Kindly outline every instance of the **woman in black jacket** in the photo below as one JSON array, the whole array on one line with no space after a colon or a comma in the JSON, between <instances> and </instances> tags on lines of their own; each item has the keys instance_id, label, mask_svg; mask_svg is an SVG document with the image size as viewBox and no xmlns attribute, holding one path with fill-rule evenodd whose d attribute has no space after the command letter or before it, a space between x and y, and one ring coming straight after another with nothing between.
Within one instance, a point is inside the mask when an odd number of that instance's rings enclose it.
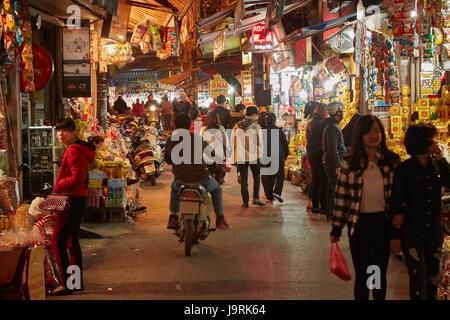
<instances>
[{"instance_id":1,"label":"woman in black jacket","mask_svg":"<svg viewBox=\"0 0 450 320\"><path fill-rule=\"evenodd\" d=\"M326 204L327 196L326 194L327 190L327 181L322 161L322 138L324 126L323 119L328 117L327 109L323 104L315 103L316 106L312 115L312 119L306 127L306 136L307 144L306 146L308 159L311 166L312 180L310 188L311 191L310 196L312 200L312 213L317 214L322 211L322 213L326 214L327 202Z\"/></svg>"},{"instance_id":2,"label":"woman in black jacket","mask_svg":"<svg viewBox=\"0 0 450 320\"><path fill-rule=\"evenodd\" d=\"M406 260L410 281L410 300L422 299L431 300L435 299L437 288L437 278L439 273L440 253L443 241L443 232L441 206L441 195L442 187L450 187L450 168L435 138L438 132L432 124L418 124L410 126L406 133L404 143L407 151L412 157L401 164L395 173L390 211L390 217L392 222L391 243L391 251L395 252L402 249Z\"/></svg>"}]
</instances>

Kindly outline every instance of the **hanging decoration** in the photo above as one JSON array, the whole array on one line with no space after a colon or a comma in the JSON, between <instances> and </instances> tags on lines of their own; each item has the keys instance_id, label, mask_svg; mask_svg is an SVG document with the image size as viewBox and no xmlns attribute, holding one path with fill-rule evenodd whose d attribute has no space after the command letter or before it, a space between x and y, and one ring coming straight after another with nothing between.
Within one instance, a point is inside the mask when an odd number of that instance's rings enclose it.
<instances>
[{"instance_id":1,"label":"hanging decoration","mask_svg":"<svg viewBox=\"0 0 450 320\"><path fill-rule=\"evenodd\" d=\"M142 53L147 54L151 52L156 52L156 56L162 60L164 60L171 56L177 56L177 35L174 27L159 27L156 25L151 25L147 19L136 25L129 44L134 47L140 47Z\"/></svg>"}]
</instances>

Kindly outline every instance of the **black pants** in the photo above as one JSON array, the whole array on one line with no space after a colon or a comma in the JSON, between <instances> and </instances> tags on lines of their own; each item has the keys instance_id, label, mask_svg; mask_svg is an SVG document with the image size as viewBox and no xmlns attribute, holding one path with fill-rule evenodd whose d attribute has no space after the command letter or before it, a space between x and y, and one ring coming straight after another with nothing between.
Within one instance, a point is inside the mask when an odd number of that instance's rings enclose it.
<instances>
[{"instance_id":1,"label":"black pants","mask_svg":"<svg viewBox=\"0 0 450 320\"><path fill-rule=\"evenodd\" d=\"M330 214L333 212L334 207L335 187L336 189L337 179L336 168L329 167L325 165L324 164L324 168L326 176L327 181L326 200L326 206L325 208L327 213Z\"/></svg>"},{"instance_id":2,"label":"black pants","mask_svg":"<svg viewBox=\"0 0 450 320\"><path fill-rule=\"evenodd\" d=\"M263 175L261 176L261 180L266 197L269 200L273 200L273 194L277 194L277 195L281 196L283 189L284 181L285 179L284 162L280 162L278 170L276 174L274 175Z\"/></svg>"},{"instance_id":3,"label":"black pants","mask_svg":"<svg viewBox=\"0 0 450 320\"><path fill-rule=\"evenodd\" d=\"M312 181L310 189L310 197L312 201L312 207L315 209L320 209L324 211L328 211L327 201L328 187L328 183L324 168L322 162L310 162L312 175Z\"/></svg>"},{"instance_id":4,"label":"black pants","mask_svg":"<svg viewBox=\"0 0 450 320\"><path fill-rule=\"evenodd\" d=\"M241 193L244 204L248 204L249 200L248 183L248 168L250 167L252 173L253 179L253 200L259 200L260 180L260 164L254 164L246 163L244 164L237 164L237 169L240 175L241 181Z\"/></svg>"},{"instance_id":5,"label":"black pants","mask_svg":"<svg viewBox=\"0 0 450 320\"><path fill-rule=\"evenodd\" d=\"M410 300L435 300L437 291L437 285L431 282L430 277L435 277L437 282L438 281L437 277L439 276L440 255L442 244L439 245L433 244L426 240L418 241L414 248L403 248L403 252L405 257L406 263L408 270L410 286Z\"/></svg>"},{"instance_id":6,"label":"black pants","mask_svg":"<svg viewBox=\"0 0 450 320\"><path fill-rule=\"evenodd\" d=\"M380 271L378 284L381 286L377 288L377 281L369 281L376 286L372 291L374 300L385 300L386 296L387 283L386 276L390 253L389 246L390 241L389 236L389 228L385 213L361 213L353 235L349 237L350 241L350 246L353 263L355 271L355 277L354 292L355 300L369 300L369 295L368 278L378 274L372 269L367 270L371 266L376 266L376 269Z\"/></svg>"},{"instance_id":7,"label":"black pants","mask_svg":"<svg viewBox=\"0 0 450 320\"><path fill-rule=\"evenodd\" d=\"M87 199L86 195L81 197L73 197L71 200L71 208L69 213L59 214L55 216L55 225L52 237L52 248L58 265L60 277L59 276L60 284L65 286L70 275L66 273L67 269L70 265L75 265L79 267L81 272L81 284L82 282L82 253L79 241L79 232L82 219L87 209ZM70 260L69 258L68 249L70 254Z\"/></svg>"}]
</instances>

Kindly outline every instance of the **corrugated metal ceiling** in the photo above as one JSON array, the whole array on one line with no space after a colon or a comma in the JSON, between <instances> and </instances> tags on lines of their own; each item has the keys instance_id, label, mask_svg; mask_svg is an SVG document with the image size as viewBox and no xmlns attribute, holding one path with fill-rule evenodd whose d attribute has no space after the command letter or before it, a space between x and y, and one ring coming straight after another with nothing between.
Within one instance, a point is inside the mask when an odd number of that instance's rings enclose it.
<instances>
[{"instance_id":1,"label":"corrugated metal ceiling","mask_svg":"<svg viewBox=\"0 0 450 320\"><path fill-rule=\"evenodd\" d=\"M140 7L132 6L131 11L128 27L132 29L138 24L144 20L148 17L149 21L156 25L165 26L170 16L170 8L167 8L167 12L164 12L156 10L148 9ZM180 13L182 12L184 8L189 2L189 0L169 0L167 1L177 8ZM140 2L156 6L160 6L162 5L153 0L136 0L136 2ZM173 20L172 18L168 26L173 26Z\"/></svg>"}]
</instances>

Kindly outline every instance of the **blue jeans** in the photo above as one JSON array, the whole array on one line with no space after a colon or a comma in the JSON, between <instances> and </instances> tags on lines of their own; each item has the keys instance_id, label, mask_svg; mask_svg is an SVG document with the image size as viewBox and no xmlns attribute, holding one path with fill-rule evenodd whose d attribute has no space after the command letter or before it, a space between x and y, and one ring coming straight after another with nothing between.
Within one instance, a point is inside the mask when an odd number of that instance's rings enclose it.
<instances>
[{"instance_id":1,"label":"blue jeans","mask_svg":"<svg viewBox=\"0 0 450 320\"><path fill-rule=\"evenodd\" d=\"M216 216L224 215L223 198L222 190L218 182L214 178L209 177L209 178L204 180L200 182L206 189L211 195L213 205ZM171 185L170 206L170 212L178 212L180 209L180 200L178 194L180 188L182 184L174 180Z\"/></svg>"}]
</instances>

